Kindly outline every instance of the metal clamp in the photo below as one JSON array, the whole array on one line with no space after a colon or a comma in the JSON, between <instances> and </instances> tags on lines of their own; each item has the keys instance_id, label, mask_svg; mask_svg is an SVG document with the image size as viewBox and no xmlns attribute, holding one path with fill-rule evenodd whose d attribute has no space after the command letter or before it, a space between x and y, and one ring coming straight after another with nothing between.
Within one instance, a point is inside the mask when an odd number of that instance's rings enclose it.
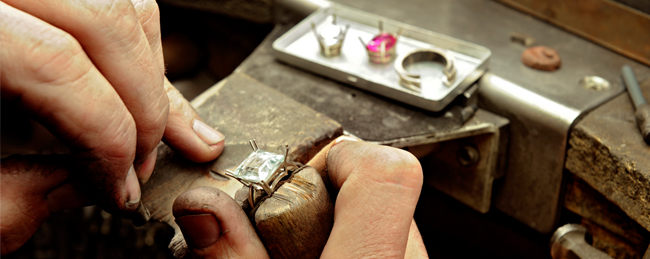
<instances>
[{"instance_id":1,"label":"metal clamp","mask_svg":"<svg viewBox=\"0 0 650 259\"><path fill-rule=\"evenodd\" d=\"M440 80L447 86L453 85L456 75L456 69L454 65L453 57L448 56L443 52L432 49L418 49L405 55L399 56L395 63L395 69L400 78L400 84L409 89L419 92L421 91L421 84L422 82L421 75L413 74L406 71L406 67L419 62L428 61L437 62L446 65L442 71L445 76Z\"/></svg>"}]
</instances>

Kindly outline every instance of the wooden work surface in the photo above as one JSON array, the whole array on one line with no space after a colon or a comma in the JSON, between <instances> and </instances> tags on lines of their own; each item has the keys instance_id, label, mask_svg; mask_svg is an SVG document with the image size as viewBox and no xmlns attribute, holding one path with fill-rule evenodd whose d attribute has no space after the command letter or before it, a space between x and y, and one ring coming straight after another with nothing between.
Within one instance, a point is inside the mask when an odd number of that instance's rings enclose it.
<instances>
[{"instance_id":1,"label":"wooden work surface","mask_svg":"<svg viewBox=\"0 0 650 259\"><path fill-rule=\"evenodd\" d=\"M142 203L150 211L152 220L161 221L173 226L172 205L177 196L190 189L207 186L219 188L234 197L236 190L242 186L239 182L210 172L209 168L222 173L227 169L234 170L251 152L249 139L256 139L260 149L280 154L286 144L291 148L290 160L306 163L325 145L342 133L342 128L338 123L322 114L318 113L242 73L234 73L209 89L191 102L194 108L207 124L214 127L226 136L226 146L221 156L212 163L200 164L191 162L174 153L170 148L161 144L155 169L151 178L142 188Z\"/></svg>"},{"instance_id":2,"label":"wooden work surface","mask_svg":"<svg viewBox=\"0 0 650 259\"><path fill-rule=\"evenodd\" d=\"M570 136L567 157L565 166L573 174L582 179L592 187L622 209L628 216L637 222L647 230L650 230L650 146L644 142L635 121L633 106L627 93L624 93L585 116L575 127ZM646 98L650 100L650 80L646 80L640 86Z\"/></svg>"}]
</instances>

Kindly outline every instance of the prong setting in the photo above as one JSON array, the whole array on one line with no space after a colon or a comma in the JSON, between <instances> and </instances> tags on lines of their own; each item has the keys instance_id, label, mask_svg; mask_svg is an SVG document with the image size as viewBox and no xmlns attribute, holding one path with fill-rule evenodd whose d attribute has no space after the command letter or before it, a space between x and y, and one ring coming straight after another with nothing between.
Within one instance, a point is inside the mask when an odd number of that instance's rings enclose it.
<instances>
[{"instance_id":1,"label":"prong setting","mask_svg":"<svg viewBox=\"0 0 650 259\"><path fill-rule=\"evenodd\" d=\"M248 142L253 150L250 156L240 164L235 171L227 170L225 175L238 181L249 188L249 194L248 201L253 208L262 197L272 195L279 186L280 181L301 167L299 165L288 161L289 150L289 146L285 145L283 155L276 154L261 150L254 139ZM258 176L258 178L251 177L251 173Z\"/></svg>"},{"instance_id":2,"label":"prong setting","mask_svg":"<svg viewBox=\"0 0 650 259\"><path fill-rule=\"evenodd\" d=\"M259 149L255 139L251 139L253 140L249 140L249 143L251 147L253 150L254 151L260 150Z\"/></svg>"},{"instance_id":3,"label":"prong setting","mask_svg":"<svg viewBox=\"0 0 650 259\"><path fill-rule=\"evenodd\" d=\"M331 23L320 26L320 30L317 30L316 24L312 22L311 24L311 28L318 42L321 54L326 57L335 57L341 55L341 48L346 35L349 29L350 25L341 26L337 24L337 19L336 15L332 15Z\"/></svg>"},{"instance_id":4,"label":"prong setting","mask_svg":"<svg viewBox=\"0 0 650 259\"><path fill-rule=\"evenodd\" d=\"M379 19L378 24L379 33L375 36L367 43L360 37L359 38L362 44L366 50L369 59L372 63L381 64L385 64L391 61L395 57L396 53L396 47L398 40L404 30L400 27L396 36L392 34L384 31L383 21Z\"/></svg>"}]
</instances>

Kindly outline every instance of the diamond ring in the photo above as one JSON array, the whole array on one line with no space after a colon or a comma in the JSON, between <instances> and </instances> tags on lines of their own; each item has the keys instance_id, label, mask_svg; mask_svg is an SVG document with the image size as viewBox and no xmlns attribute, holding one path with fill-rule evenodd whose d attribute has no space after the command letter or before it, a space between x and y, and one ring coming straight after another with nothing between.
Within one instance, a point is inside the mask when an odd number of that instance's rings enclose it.
<instances>
[{"instance_id":1,"label":"diamond ring","mask_svg":"<svg viewBox=\"0 0 650 259\"><path fill-rule=\"evenodd\" d=\"M302 164L287 161L289 150L288 145L285 145L285 150L284 155L273 153L259 149L255 139L248 141L253 151L234 171L226 170L226 175L238 181L249 188L249 194L248 201L253 209L256 203L263 197L273 194L279 186L280 181L292 173L297 171L302 168Z\"/></svg>"},{"instance_id":2,"label":"diamond ring","mask_svg":"<svg viewBox=\"0 0 650 259\"><path fill-rule=\"evenodd\" d=\"M319 31L317 31L316 26L312 21L311 28L317 39L320 47L321 54L326 57L333 57L341 55L341 48L347 32L349 28L349 24L343 27L338 25L337 24L335 15L332 15L332 19L331 24L326 24L321 27Z\"/></svg>"}]
</instances>

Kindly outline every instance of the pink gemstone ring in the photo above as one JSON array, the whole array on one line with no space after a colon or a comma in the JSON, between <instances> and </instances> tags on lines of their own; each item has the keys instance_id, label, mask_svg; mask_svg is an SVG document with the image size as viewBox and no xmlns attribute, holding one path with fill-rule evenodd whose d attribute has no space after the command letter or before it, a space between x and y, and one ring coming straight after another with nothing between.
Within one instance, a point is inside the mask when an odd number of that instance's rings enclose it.
<instances>
[{"instance_id":1,"label":"pink gemstone ring","mask_svg":"<svg viewBox=\"0 0 650 259\"><path fill-rule=\"evenodd\" d=\"M377 64L384 64L389 62L395 57L396 51L396 47L398 39L402 32L401 27L396 36L383 30L383 22L379 20L379 27L380 33L375 36L367 43L360 37L359 38L361 42L365 47L370 61Z\"/></svg>"}]
</instances>

